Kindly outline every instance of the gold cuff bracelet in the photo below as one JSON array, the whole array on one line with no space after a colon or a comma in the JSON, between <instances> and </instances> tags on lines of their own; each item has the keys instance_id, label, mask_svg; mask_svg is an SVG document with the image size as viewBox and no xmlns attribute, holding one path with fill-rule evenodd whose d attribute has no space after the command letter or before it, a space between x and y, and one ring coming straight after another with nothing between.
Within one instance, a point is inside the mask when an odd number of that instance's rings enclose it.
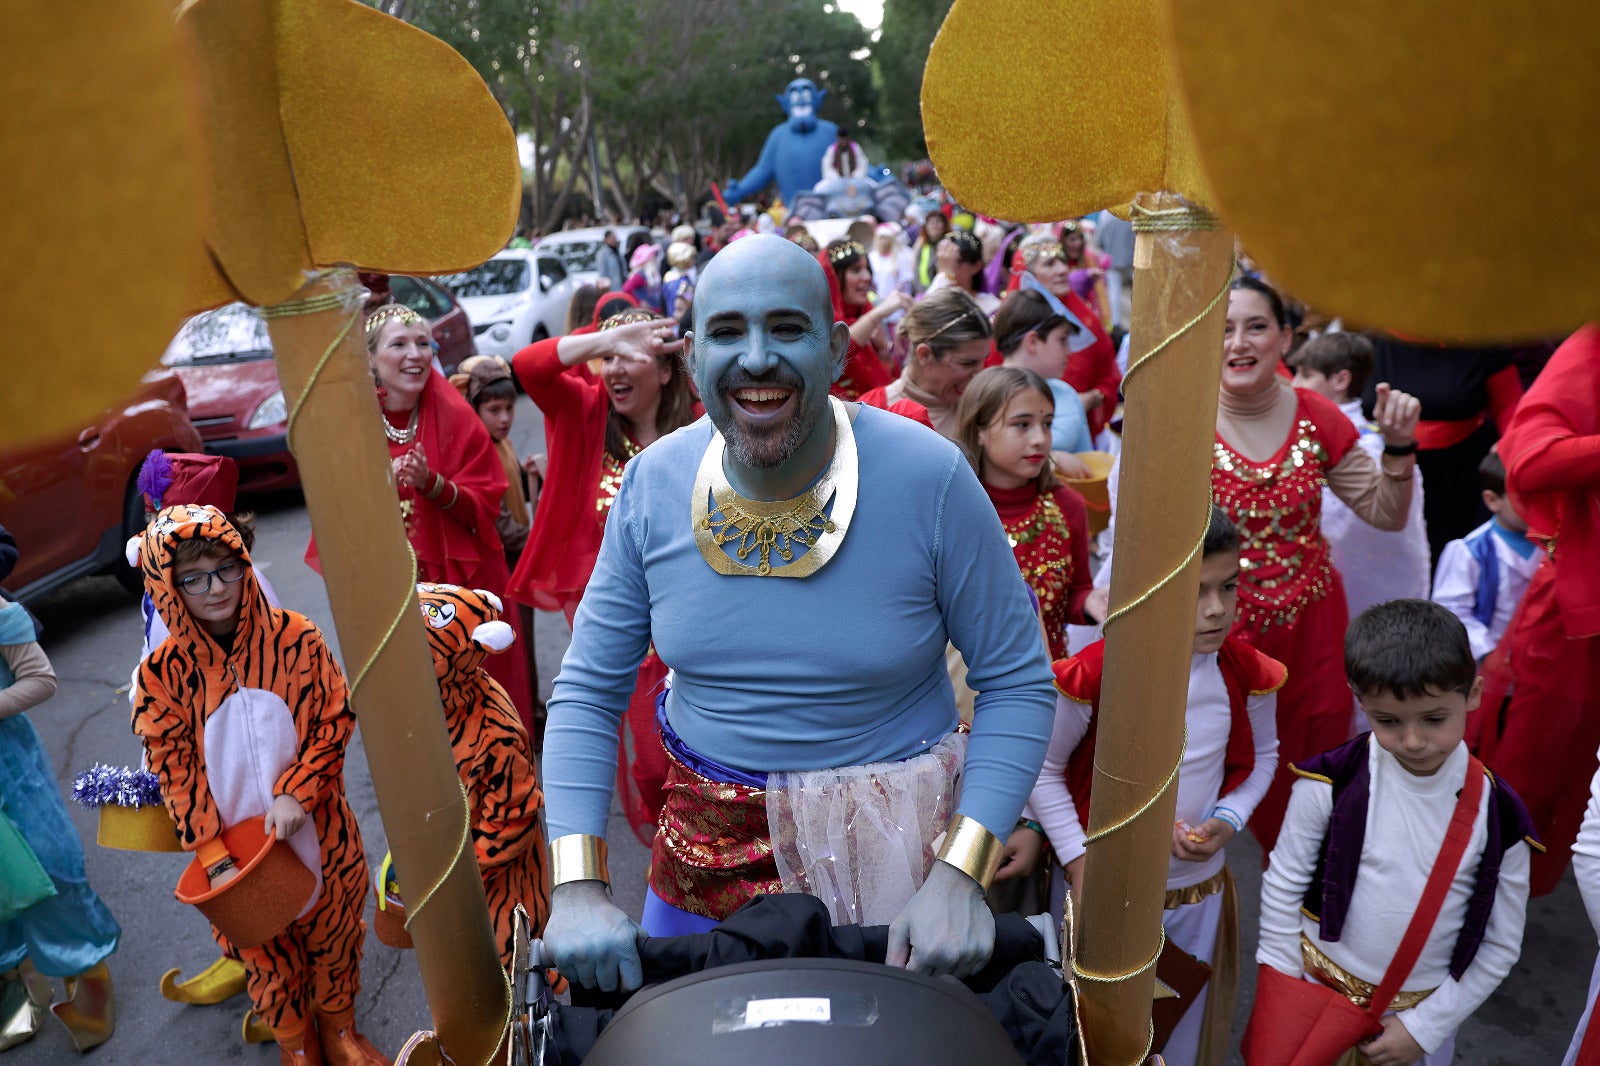
<instances>
[{"instance_id":1,"label":"gold cuff bracelet","mask_svg":"<svg viewBox=\"0 0 1600 1066\"><path fill-rule=\"evenodd\" d=\"M1003 842L977 821L964 815L957 815L950 825L936 858L964 872L987 891L1002 861Z\"/></svg>"},{"instance_id":2,"label":"gold cuff bracelet","mask_svg":"<svg viewBox=\"0 0 1600 1066\"><path fill-rule=\"evenodd\" d=\"M567 834L552 841L549 847L551 861L552 887L571 881L598 880L609 885L609 874L607 864L607 845L603 837L587 834Z\"/></svg>"}]
</instances>

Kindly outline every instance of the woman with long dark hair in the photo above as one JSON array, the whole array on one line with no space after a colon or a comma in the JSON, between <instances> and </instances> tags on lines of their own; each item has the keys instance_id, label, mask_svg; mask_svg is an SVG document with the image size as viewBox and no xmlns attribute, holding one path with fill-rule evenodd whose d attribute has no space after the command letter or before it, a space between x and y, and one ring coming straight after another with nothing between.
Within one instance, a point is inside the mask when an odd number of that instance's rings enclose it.
<instances>
[{"instance_id":1,"label":"woman with long dark hair","mask_svg":"<svg viewBox=\"0 0 1600 1066\"><path fill-rule=\"evenodd\" d=\"M1380 383L1374 419L1386 443L1380 462L1359 447L1357 430L1335 404L1312 391L1293 388L1278 370L1294 335L1278 292L1259 280L1243 276L1234 282L1228 305L1211 480L1214 500L1238 526L1242 542L1237 636L1288 667L1288 680L1277 696L1281 770L1250 822L1265 852L1271 850L1286 808L1292 777L1288 765L1337 746L1348 738L1352 701L1343 666L1343 640L1348 621L1347 599L1321 528L1322 489L1326 486L1366 523L1390 531L1402 528L1409 512L1420 406L1414 398Z\"/></svg>"}]
</instances>

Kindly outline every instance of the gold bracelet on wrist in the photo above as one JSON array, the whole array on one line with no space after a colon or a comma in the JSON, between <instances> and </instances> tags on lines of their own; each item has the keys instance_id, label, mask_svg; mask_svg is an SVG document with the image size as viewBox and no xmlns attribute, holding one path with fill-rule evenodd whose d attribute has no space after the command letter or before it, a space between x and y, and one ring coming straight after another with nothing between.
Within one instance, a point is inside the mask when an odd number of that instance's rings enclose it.
<instances>
[{"instance_id":1,"label":"gold bracelet on wrist","mask_svg":"<svg viewBox=\"0 0 1600 1066\"><path fill-rule=\"evenodd\" d=\"M1003 858L1003 843L977 820L958 814L950 825L936 858L966 873L987 892Z\"/></svg>"},{"instance_id":2,"label":"gold bracelet on wrist","mask_svg":"<svg viewBox=\"0 0 1600 1066\"><path fill-rule=\"evenodd\" d=\"M436 500L443 490L445 484L445 480L441 474L436 472L432 474L428 487L422 493L424 497L430 500Z\"/></svg>"},{"instance_id":3,"label":"gold bracelet on wrist","mask_svg":"<svg viewBox=\"0 0 1600 1066\"><path fill-rule=\"evenodd\" d=\"M607 864L607 845L603 837L587 834L568 834L557 838L550 843L552 887L571 881L597 880L609 885L609 874Z\"/></svg>"}]
</instances>

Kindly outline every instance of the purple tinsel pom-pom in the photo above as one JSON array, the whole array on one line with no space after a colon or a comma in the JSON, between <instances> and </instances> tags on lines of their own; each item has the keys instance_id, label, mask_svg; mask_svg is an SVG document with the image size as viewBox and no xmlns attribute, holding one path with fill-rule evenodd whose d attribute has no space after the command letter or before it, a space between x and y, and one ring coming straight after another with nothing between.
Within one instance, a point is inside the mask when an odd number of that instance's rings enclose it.
<instances>
[{"instance_id":1,"label":"purple tinsel pom-pom","mask_svg":"<svg viewBox=\"0 0 1600 1066\"><path fill-rule=\"evenodd\" d=\"M136 487L146 498L153 511L159 511L162 506L163 497L173 481L172 465L162 449L153 449L146 458L140 469L136 482Z\"/></svg>"},{"instance_id":2,"label":"purple tinsel pom-pom","mask_svg":"<svg viewBox=\"0 0 1600 1066\"><path fill-rule=\"evenodd\" d=\"M88 770L81 772L73 782L73 798L84 807L94 809L110 805L134 808L161 804L160 782L156 775L142 768L115 767L97 763Z\"/></svg>"}]
</instances>

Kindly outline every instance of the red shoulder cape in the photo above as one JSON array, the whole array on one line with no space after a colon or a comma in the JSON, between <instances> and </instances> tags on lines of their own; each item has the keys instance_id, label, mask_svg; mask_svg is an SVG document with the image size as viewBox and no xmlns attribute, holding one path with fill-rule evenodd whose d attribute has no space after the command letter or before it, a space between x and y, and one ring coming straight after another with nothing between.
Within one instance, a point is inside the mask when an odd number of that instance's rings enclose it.
<instances>
[{"instance_id":1,"label":"red shoulder cape","mask_svg":"<svg viewBox=\"0 0 1600 1066\"><path fill-rule=\"evenodd\" d=\"M898 414L929 428L934 429L929 414L925 406L909 399L903 399L891 404L887 401L886 386L879 386L864 393L858 398L861 403Z\"/></svg>"},{"instance_id":2,"label":"red shoulder cape","mask_svg":"<svg viewBox=\"0 0 1600 1066\"><path fill-rule=\"evenodd\" d=\"M1255 768L1254 738L1247 711L1248 697L1277 691L1287 680L1286 666L1230 635L1219 650L1219 665L1230 700L1231 726L1224 759L1225 768L1221 796L1236 789ZM1074 656L1052 664L1057 689L1065 698L1091 706L1091 718L1088 732L1068 760L1065 777L1083 827L1088 827L1099 704L1104 665L1104 640L1093 643Z\"/></svg>"}]
</instances>

